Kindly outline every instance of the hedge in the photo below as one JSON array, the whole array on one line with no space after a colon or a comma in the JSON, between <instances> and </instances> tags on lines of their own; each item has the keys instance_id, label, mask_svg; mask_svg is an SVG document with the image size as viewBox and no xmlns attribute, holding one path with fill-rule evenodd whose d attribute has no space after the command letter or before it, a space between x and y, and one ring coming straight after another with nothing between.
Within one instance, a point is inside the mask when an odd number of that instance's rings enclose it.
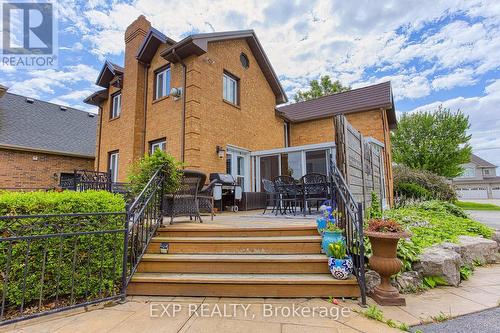
<instances>
[{"instance_id":1,"label":"hedge","mask_svg":"<svg viewBox=\"0 0 500 333\"><path fill-rule=\"evenodd\" d=\"M123 249L123 232L116 233L77 235L61 237L14 241L0 241L0 267L4 280L7 269L8 252L12 252L6 298L7 310L13 311L21 305L23 297L23 283L26 287L24 298L25 308L38 306L38 299L42 293L42 304L49 308L99 297L106 297L114 294L120 289ZM103 191L94 191L78 192L67 191L63 192L0 192L0 215L22 215L115 212L125 213L125 203L122 196ZM0 219L0 237L25 236L124 229L124 214L116 215L107 215L63 216L46 218ZM58 292L59 305L54 302L58 288ZM0 293L4 292L3 280L0 284ZM26 262L26 256L29 242L29 254ZM29 263L25 269L25 262Z\"/></svg>"}]
</instances>

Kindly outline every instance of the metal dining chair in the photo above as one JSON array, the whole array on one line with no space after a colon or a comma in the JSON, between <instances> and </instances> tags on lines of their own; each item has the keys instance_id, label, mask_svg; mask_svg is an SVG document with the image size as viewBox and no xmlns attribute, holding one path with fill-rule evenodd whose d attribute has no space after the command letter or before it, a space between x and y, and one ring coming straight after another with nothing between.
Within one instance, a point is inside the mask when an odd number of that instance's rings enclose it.
<instances>
[{"instance_id":1,"label":"metal dining chair","mask_svg":"<svg viewBox=\"0 0 500 333\"><path fill-rule=\"evenodd\" d=\"M311 214L311 207L308 203L315 203L318 211L320 204L330 199L328 195L328 185L327 178L325 175L317 173L310 173L301 177L300 181L302 185L303 194L304 210L304 216L306 215L306 211L305 207L307 206L310 214Z\"/></svg>"},{"instance_id":2,"label":"metal dining chair","mask_svg":"<svg viewBox=\"0 0 500 333\"><path fill-rule=\"evenodd\" d=\"M288 208L295 216L296 212L297 206L301 206L303 198L302 192L299 185L298 185L293 177L287 176L279 176L274 179L274 184L276 191L278 195L277 200L277 208L275 214L276 216L279 210L281 214L285 214Z\"/></svg>"}]
</instances>

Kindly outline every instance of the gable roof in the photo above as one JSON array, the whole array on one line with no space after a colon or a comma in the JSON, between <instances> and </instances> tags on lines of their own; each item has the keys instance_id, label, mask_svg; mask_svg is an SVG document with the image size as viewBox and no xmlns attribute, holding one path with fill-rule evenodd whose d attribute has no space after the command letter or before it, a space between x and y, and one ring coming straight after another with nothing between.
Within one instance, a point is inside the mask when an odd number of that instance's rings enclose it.
<instances>
[{"instance_id":1,"label":"gable roof","mask_svg":"<svg viewBox=\"0 0 500 333\"><path fill-rule=\"evenodd\" d=\"M476 166L481 167L496 168L497 166L483 159L476 155L471 153L470 162L475 164Z\"/></svg>"},{"instance_id":2,"label":"gable roof","mask_svg":"<svg viewBox=\"0 0 500 333\"><path fill-rule=\"evenodd\" d=\"M150 63L159 46L165 43L169 45L172 45L176 43L176 41L168 37L156 29L150 28L140 47L136 57L138 60L144 63Z\"/></svg>"},{"instance_id":3,"label":"gable roof","mask_svg":"<svg viewBox=\"0 0 500 333\"><path fill-rule=\"evenodd\" d=\"M239 31L217 32L212 33L194 34L187 37L164 50L160 55L170 62L174 63L178 62L179 58L182 59L191 55L195 55L200 56L208 51L208 43L219 41L239 39L245 39L254 55L266 79L270 85L275 95L277 105L288 101L286 94L283 89L280 82L256 35L253 30L241 30Z\"/></svg>"},{"instance_id":4,"label":"gable roof","mask_svg":"<svg viewBox=\"0 0 500 333\"><path fill-rule=\"evenodd\" d=\"M96 81L96 85L100 86L104 88L108 88L109 86L110 81L117 75L122 75L124 72L124 68L107 60L106 60L100 72Z\"/></svg>"},{"instance_id":5,"label":"gable roof","mask_svg":"<svg viewBox=\"0 0 500 333\"><path fill-rule=\"evenodd\" d=\"M14 149L39 151L57 154L93 158L95 153L97 118L94 114L68 107L63 111L60 105L34 99L28 99L24 96L7 92L0 100L0 147Z\"/></svg>"},{"instance_id":6,"label":"gable roof","mask_svg":"<svg viewBox=\"0 0 500 333\"><path fill-rule=\"evenodd\" d=\"M391 129L395 128L397 124L392 92L390 81L385 82L330 95L321 97L311 100L291 104L278 107L277 109L284 117L293 122L300 122L314 119L318 119L340 114L344 114L371 110L383 108L387 110L388 121Z\"/></svg>"}]
</instances>

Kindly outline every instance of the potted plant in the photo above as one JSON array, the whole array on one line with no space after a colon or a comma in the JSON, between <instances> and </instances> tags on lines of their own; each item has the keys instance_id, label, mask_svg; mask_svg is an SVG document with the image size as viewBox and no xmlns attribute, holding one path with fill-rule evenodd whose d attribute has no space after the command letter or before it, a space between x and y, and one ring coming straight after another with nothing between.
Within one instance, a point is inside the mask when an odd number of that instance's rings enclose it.
<instances>
[{"instance_id":1,"label":"potted plant","mask_svg":"<svg viewBox=\"0 0 500 333\"><path fill-rule=\"evenodd\" d=\"M398 289L391 285L390 280L391 276L399 272L402 266L402 262L397 258L396 254L397 246L399 239L410 237L409 233L403 230L402 226L394 220L386 219L373 219L368 222L368 226L364 234L369 237L372 250L372 255L369 259L369 267L379 273L381 280L380 285L375 287L370 296L380 305L405 305L405 299L400 296Z\"/></svg>"},{"instance_id":2,"label":"potted plant","mask_svg":"<svg viewBox=\"0 0 500 333\"><path fill-rule=\"evenodd\" d=\"M337 226L337 224L331 221L327 221L327 225L325 229L322 230L322 242L321 244L323 253L328 253L328 248L330 243L334 243L340 241L341 241L345 243L345 238L343 234L343 229Z\"/></svg>"},{"instance_id":3,"label":"potted plant","mask_svg":"<svg viewBox=\"0 0 500 333\"><path fill-rule=\"evenodd\" d=\"M339 240L334 242L329 243L327 248L328 262L328 266L332 275L336 279L343 280L347 279L352 272L353 266L352 259L348 256L345 242L343 240Z\"/></svg>"}]
</instances>

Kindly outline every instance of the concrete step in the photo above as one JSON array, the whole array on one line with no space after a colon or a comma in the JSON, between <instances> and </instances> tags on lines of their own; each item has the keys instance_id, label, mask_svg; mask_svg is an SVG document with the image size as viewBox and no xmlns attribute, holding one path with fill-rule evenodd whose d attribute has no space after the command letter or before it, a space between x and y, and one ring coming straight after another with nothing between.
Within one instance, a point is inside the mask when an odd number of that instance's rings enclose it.
<instances>
[{"instance_id":1,"label":"concrete step","mask_svg":"<svg viewBox=\"0 0 500 333\"><path fill-rule=\"evenodd\" d=\"M315 225L296 225L274 226L249 226L243 227L239 226L200 224L195 225L191 224L181 225L180 223L158 228L158 236L163 237L260 237L293 236L317 236L318 233Z\"/></svg>"},{"instance_id":2,"label":"concrete step","mask_svg":"<svg viewBox=\"0 0 500 333\"><path fill-rule=\"evenodd\" d=\"M321 236L283 236L281 237L154 237L148 247L147 253L160 253L160 243L168 243L168 254L190 253L191 254L319 254L321 246Z\"/></svg>"},{"instance_id":3,"label":"concrete step","mask_svg":"<svg viewBox=\"0 0 500 333\"><path fill-rule=\"evenodd\" d=\"M293 274L329 273L326 256L322 254L281 254L277 255L273 254L166 254L145 254L142 259L138 268L138 272L151 273L157 272L172 273L239 273Z\"/></svg>"},{"instance_id":4,"label":"concrete step","mask_svg":"<svg viewBox=\"0 0 500 333\"><path fill-rule=\"evenodd\" d=\"M231 297L339 297L358 297L360 293L357 281L353 278L346 280L336 280L329 274L199 274L159 273L135 273L127 290L128 295L152 295L175 296L208 296Z\"/></svg>"}]
</instances>

